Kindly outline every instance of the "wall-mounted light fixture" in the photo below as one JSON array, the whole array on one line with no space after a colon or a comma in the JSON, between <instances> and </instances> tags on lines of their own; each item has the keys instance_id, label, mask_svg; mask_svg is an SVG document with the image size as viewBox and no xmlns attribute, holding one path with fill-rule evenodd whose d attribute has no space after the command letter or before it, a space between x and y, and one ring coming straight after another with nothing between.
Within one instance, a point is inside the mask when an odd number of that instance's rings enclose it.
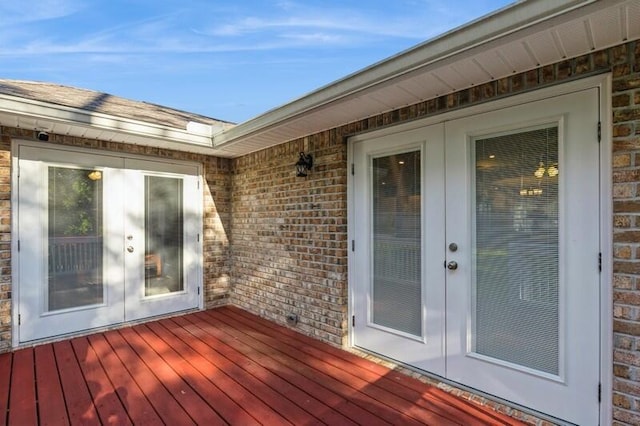
<instances>
[{"instance_id":1,"label":"wall-mounted light fixture","mask_svg":"<svg viewBox=\"0 0 640 426\"><path fill-rule=\"evenodd\" d=\"M39 131L37 134L37 136L38 140L43 141L48 141L49 139L49 135L47 132L43 131Z\"/></svg>"},{"instance_id":2,"label":"wall-mounted light fixture","mask_svg":"<svg viewBox=\"0 0 640 426\"><path fill-rule=\"evenodd\" d=\"M300 156L298 161L296 164L297 177L305 177L308 175L308 171L311 170L313 163L313 159L311 154L305 154L304 152L300 152Z\"/></svg>"}]
</instances>

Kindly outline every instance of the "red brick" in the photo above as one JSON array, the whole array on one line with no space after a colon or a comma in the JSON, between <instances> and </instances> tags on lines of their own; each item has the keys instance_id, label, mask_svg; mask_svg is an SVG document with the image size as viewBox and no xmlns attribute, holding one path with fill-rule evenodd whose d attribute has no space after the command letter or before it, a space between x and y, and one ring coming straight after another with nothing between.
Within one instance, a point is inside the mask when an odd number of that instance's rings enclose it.
<instances>
[{"instance_id":1,"label":"red brick","mask_svg":"<svg viewBox=\"0 0 640 426\"><path fill-rule=\"evenodd\" d=\"M575 62L576 62L575 70L576 74L582 74L590 72L593 68L592 63L592 55L583 55L583 56L576 58Z\"/></svg>"},{"instance_id":2,"label":"red brick","mask_svg":"<svg viewBox=\"0 0 640 426\"><path fill-rule=\"evenodd\" d=\"M617 228L629 228L631 225L631 217L626 215L614 215L614 227Z\"/></svg>"},{"instance_id":3,"label":"red brick","mask_svg":"<svg viewBox=\"0 0 640 426\"><path fill-rule=\"evenodd\" d=\"M618 303L630 305L640 306L640 294L636 291L614 291L614 303Z\"/></svg>"},{"instance_id":4,"label":"red brick","mask_svg":"<svg viewBox=\"0 0 640 426\"><path fill-rule=\"evenodd\" d=\"M568 61L563 61L558 64L557 65L557 78L560 80L566 79L572 75L573 74L571 61L567 60Z\"/></svg>"},{"instance_id":5,"label":"red brick","mask_svg":"<svg viewBox=\"0 0 640 426\"><path fill-rule=\"evenodd\" d=\"M613 405L627 410L631 408L632 406L632 399L629 397L623 394L615 393L613 396Z\"/></svg>"},{"instance_id":6,"label":"red brick","mask_svg":"<svg viewBox=\"0 0 640 426\"><path fill-rule=\"evenodd\" d=\"M629 138L631 139L613 140L613 150L614 152L640 149L640 138Z\"/></svg>"},{"instance_id":7,"label":"red brick","mask_svg":"<svg viewBox=\"0 0 640 426\"><path fill-rule=\"evenodd\" d=\"M611 53L611 63L616 64L626 63L628 60L628 52L629 50L627 44L621 44L623 45L616 46L610 49Z\"/></svg>"},{"instance_id":8,"label":"red brick","mask_svg":"<svg viewBox=\"0 0 640 426\"><path fill-rule=\"evenodd\" d=\"M556 80L555 66L553 65L548 65L541 68L541 82L544 83L548 83L552 82Z\"/></svg>"},{"instance_id":9,"label":"red brick","mask_svg":"<svg viewBox=\"0 0 640 426\"><path fill-rule=\"evenodd\" d=\"M612 97L612 106L615 108L623 107L627 107L631 106L631 95L627 93L623 93L623 94L616 95Z\"/></svg>"},{"instance_id":10,"label":"red brick","mask_svg":"<svg viewBox=\"0 0 640 426\"><path fill-rule=\"evenodd\" d=\"M614 332L636 336L640 336L640 323L632 321L626 321L614 319L613 326ZM633 359L637 364L632 365L640 365L640 354L635 354L637 355L633 355ZM632 355L629 355L630 358Z\"/></svg>"}]
</instances>

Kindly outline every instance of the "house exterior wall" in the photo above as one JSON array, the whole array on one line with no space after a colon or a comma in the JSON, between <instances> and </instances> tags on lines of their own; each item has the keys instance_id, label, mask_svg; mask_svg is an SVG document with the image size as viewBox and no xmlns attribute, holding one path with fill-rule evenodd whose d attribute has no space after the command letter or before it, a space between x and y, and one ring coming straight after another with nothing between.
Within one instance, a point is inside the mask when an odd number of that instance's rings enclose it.
<instances>
[{"instance_id":1,"label":"house exterior wall","mask_svg":"<svg viewBox=\"0 0 640 426\"><path fill-rule=\"evenodd\" d=\"M604 367L613 370L613 425L640 424L640 41L625 44L519 74L406 107L283 144L233 160L222 159L158 149L56 135L51 135L50 144L61 144L155 157L194 161L204 165L204 296L206 308L231 303L284 325L287 314L298 315L297 330L334 345L346 345L348 329L347 307L348 303L347 261L349 245L347 238L347 137L353 135L544 87L601 72L612 72L613 198L614 261L612 283L613 305L613 365ZM11 270L11 143L13 139L36 139L33 131L0 126L0 352L11 349ZM314 155L314 169L307 178L296 178L294 166L301 151ZM496 406L514 416L535 422L533 418ZM452 391L477 400L486 400L458 390Z\"/></svg>"},{"instance_id":2,"label":"house exterior wall","mask_svg":"<svg viewBox=\"0 0 640 426\"><path fill-rule=\"evenodd\" d=\"M640 424L640 41L625 44L491 82L339 127L242 157L233 161L232 172L231 269L233 273L230 302L262 316L283 324L288 313L298 314L297 330L335 345L347 345L347 263L348 247L346 223L347 204L347 136L414 120L603 72L611 72L613 80L611 99L613 110L613 183L614 277L603 282L613 282L614 365L602 367L613 369L613 425ZM314 168L307 178L295 178L294 165L301 150L314 155ZM512 415L536 423L535 418L508 410ZM469 398L486 400L459 390L451 390Z\"/></svg>"},{"instance_id":3,"label":"house exterior wall","mask_svg":"<svg viewBox=\"0 0 640 426\"><path fill-rule=\"evenodd\" d=\"M347 293L346 152L345 141L334 132L327 132L242 157L233 162L231 235L233 287L230 297L231 303L280 323L284 323L286 315L293 314L299 317L298 330L335 345L342 345L346 337ZM313 171L307 178L296 177L295 166L301 151L313 153Z\"/></svg>"},{"instance_id":4,"label":"house exterior wall","mask_svg":"<svg viewBox=\"0 0 640 426\"><path fill-rule=\"evenodd\" d=\"M125 154L134 154L161 159L170 159L194 162L202 165L204 186L203 195L203 265L204 277L203 284L204 306L208 308L227 303L230 282L228 233L231 207L230 190L230 160L200 155L140 146L51 134L48 144L89 148ZM35 131L5 127L0 127L0 352L11 350L12 341L12 319L11 306L12 282L11 245L12 236L11 229L11 144L14 139L37 140Z\"/></svg>"}]
</instances>

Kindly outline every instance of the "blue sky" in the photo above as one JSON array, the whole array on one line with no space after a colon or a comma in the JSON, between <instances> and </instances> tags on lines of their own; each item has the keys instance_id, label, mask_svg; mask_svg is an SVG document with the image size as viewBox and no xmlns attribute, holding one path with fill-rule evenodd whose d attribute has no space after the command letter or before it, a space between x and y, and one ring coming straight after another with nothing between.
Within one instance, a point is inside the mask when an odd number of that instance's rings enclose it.
<instances>
[{"instance_id":1,"label":"blue sky","mask_svg":"<svg viewBox=\"0 0 640 426\"><path fill-rule=\"evenodd\" d=\"M237 1L195 0L1 0L0 5L0 78L46 81L96 90L132 99L151 102L234 122L244 121L442 33L509 4L512 0L346 0L340 1L292 0Z\"/></svg>"}]
</instances>

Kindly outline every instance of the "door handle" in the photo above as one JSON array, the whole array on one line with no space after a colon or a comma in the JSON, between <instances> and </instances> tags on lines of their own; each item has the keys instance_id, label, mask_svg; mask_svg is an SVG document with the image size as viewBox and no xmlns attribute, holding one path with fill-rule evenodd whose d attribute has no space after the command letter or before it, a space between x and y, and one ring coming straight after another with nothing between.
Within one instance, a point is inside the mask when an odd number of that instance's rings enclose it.
<instances>
[{"instance_id":1,"label":"door handle","mask_svg":"<svg viewBox=\"0 0 640 426\"><path fill-rule=\"evenodd\" d=\"M447 269L452 270L452 271L457 269L458 267L458 265L456 261L451 261L446 264Z\"/></svg>"}]
</instances>

